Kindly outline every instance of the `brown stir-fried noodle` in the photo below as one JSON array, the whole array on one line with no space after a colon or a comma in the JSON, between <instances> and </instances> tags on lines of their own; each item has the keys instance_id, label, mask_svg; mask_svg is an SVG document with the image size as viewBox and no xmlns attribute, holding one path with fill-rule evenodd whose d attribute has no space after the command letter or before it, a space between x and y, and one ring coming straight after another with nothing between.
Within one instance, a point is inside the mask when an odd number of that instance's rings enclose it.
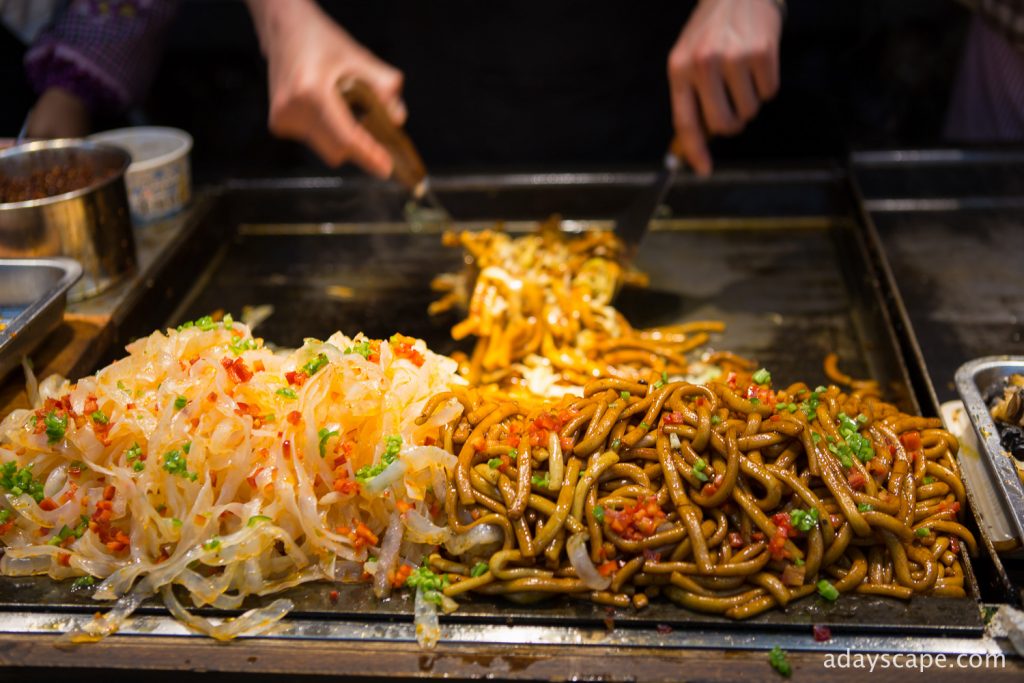
<instances>
[{"instance_id":1,"label":"brown stir-fried noodle","mask_svg":"<svg viewBox=\"0 0 1024 683\"><path fill-rule=\"evenodd\" d=\"M598 279L574 287L593 259L614 263L616 245L608 233L592 233L576 241L557 236L548 228L540 235L513 240L501 232L463 233L458 236L481 270L464 320L454 334L480 336L467 371L473 383L502 382L502 392L467 389L438 396L426 406L421 421L452 401L462 403L461 417L438 430L438 443L459 457L446 500L447 524L460 535L488 526L493 545L473 547L459 555L442 548L428 558L433 571L448 574L447 597L477 592L528 602L550 594L565 594L607 605L641 607L659 593L688 608L743 619L816 592L829 599L851 592L907 599L916 594L965 596L962 553L977 549L972 533L956 520L966 497L955 457L959 443L934 419L909 416L881 399L875 382L854 380L840 370L834 355L824 361L832 385L813 389L801 383L774 390L769 375L739 356L720 352L712 361L724 370L719 380L704 384L676 381L689 365L683 354L707 340L686 327L650 332L634 331L609 304L617 285ZM561 372L563 382L585 384L583 395L524 402L506 368L538 351ZM615 315L592 315L603 306ZM539 270L555 274L537 279Z\"/></svg>"},{"instance_id":2,"label":"brown stir-fried noodle","mask_svg":"<svg viewBox=\"0 0 1024 683\"><path fill-rule=\"evenodd\" d=\"M523 598L561 592L616 606L642 606L658 592L691 609L742 619L815 592L822 578L839 591L907 598L916 593L964 596L963 546L974 552L975 538L956 518L965 496L955 460L957 441L934 419L907 416L866 391L844 392L835 384L817 392L802 384L790 385L763 401L744 399L743 386L673 382L660 386L606 378L587 385L584 398L570 398L526 413L511 401L480 401L471 390L427 405L426 417L448 400L462 401L465 417L441 430L439 441L459 455L458 468L446 502L448 525L459 533L484 524L502 529L502 547L486 557L487 571L471 577L474 558L433 554L431 568L449 575L448 597L470 592ZM851 419L874 453L865 463L855 455L846 465L839 454L850 439L839 432ZM797 517L817 515L817 521L802 531L792 521Z\"/></svg>"}]
</instances>

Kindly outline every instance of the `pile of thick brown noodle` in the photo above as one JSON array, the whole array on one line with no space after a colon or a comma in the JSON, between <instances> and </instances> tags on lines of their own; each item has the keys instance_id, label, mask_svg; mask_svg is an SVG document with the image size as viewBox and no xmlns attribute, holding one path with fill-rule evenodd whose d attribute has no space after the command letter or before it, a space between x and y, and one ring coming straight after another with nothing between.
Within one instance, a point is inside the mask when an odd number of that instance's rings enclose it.
<instances>
[{"instance_id":1,"label":"pile of thick brown noodle","mask_svg":"<svg viewBox=\"0 0 1024 683\"><path fill-rule=\"evenodd\" d=\"M462 417L439 430L438 443L458 455L457 473L445 500L448 526L461 534L486 524L502 530L500 547L454 556L442 549L428 558L433 571L447 575L449 597L471 592L529 602L551 594L564 594L606 605L642 607L659 593L692 610L744 619L819 591L827 599L851 592L908 599L915 594L965 596L962 552L976 552L975 538L957 519L966 497L956 461L957 440L934 419L910 416L880 398L875 382L856 382L839 371L833 356L825 366L835 384L814 390L800 382L777 390L761 375L755 383L748 361L722 353L716 360L726 373L706 385L670 380L661 371L686 367L651 336L624 326L587 350L573 346L573 326L593 327L579 311L588 306L585 291L568 289L577 318L560 331L527 287L506 287L502 297L523 297L510 308L487 312L471 304L464 331L479 335L471 378L502 380L498 366L554 341L556 353L586 361L587 367L571 367L568 380L587 379L583 397L517 402L505 394L469 389L437 396L425 408L422 421L452 399L463 404ZM614 256L614 244L605 233L588 234L577 242L546 233L547 248L568 240L570 253L582 254L574 268L594 257L587 249L597 244ZM460 238L485 272L499 233L463 234ZM616 356L630 349L645 355Z\"/></svg>"}]
</instances>

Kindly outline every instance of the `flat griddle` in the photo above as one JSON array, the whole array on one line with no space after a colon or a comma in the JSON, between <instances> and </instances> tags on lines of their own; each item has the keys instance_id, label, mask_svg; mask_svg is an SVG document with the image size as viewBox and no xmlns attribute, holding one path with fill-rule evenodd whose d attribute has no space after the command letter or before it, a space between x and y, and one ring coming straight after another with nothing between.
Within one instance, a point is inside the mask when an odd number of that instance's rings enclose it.
<instances>
[{"instance_id":1,"label":"flat griddle","mask_svg":"<svg viewBox=\"0 0 1024 683\"><path fill-rule=\"evenodd\" d=\"M823 384L822 360L832 350L839 354L841 367L852 376L877 378L902 409L917 412L918 402L843 173L827 169L765 174L721 174L712 182L685 180L674 187L638 256L637 265L651 275L650 288L624 291L616 304L634 325L645 326L700 319L722 319L728 328L710 344L757 359L782 384L798 379ZM153 329L221 310L238 316L243 306L272 304L275 312L253 332L281 346L299 345L308 336L323 338L336 330L382 338L397 331L424 338L436 351L449 352L457 348L447 333L456 316L427 317L433 276L460 267L461 253L440 245L440 226L404 222L404 193L384 184L333 179L234 183L205 198L122 324L107 358L119 357L122 344ZM613 621L617 628L731 629L738 633L806 632L813 623L830 625L840 632L980 636L983 631L973 576L968 567L970 599L916 597L909 602L849 594L832 605L814 597L741 623L691 612L660 599L643 611L612 609L564 599L525 607L476 597L441 623L601 627ZM568 229L604 225L650 178L645 174L555 174L438 179L436 189L463 227L479 228L504 219L509 230L528 230L553 213L560 212ZM332 600L334 585L310 584L287 592L296 605L295 618L363 623L412 620L412 601L406 591L379 603L364 586L342 587ZM87 595L40 578L0 578L0 611L93 612L97 606ZM143 606L142 613L164 614L163 608L155 603Z\"/></svg>"}]
</instances>

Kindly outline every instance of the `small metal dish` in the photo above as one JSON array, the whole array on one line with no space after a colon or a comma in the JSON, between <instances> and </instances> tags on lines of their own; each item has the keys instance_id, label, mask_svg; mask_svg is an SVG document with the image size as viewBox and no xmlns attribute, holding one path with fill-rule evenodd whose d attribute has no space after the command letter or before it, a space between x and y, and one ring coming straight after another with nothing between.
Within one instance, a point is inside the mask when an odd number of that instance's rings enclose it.
<instances>
[{"instance_id":1,"label":"small metal dish","mask_svg":"<svg viewBox=\"0 0 1024 683\"><path fill-rule=\"evenodd\" d=\"M76 261L65 258L50 258L46 259L0 259L0 379L19 364L22 358L33 350L62 320L68 291L82 275L82 268Z\"/></svg>"},{"instance_id":2,"label":"small metal dish","mask_svg":"<svg viewBox=\"0 0 1024 683\"><path fill-rule=\"evenodd\" d=\"M998 428L991 416L984 394L1009 375L1024 372L1024 356L993 356L976 359L961 366L955 376L957 390L961 397L978 439L980 453L991 475L991 480L997 496L1001 499L1007 518L1017 535L1018 547L1024 540L1024 487L1009 454L1002 447Z\"/></svg>"},{"instance_id":3,"label":"small metal dish","mask_svg":"<svg viewBox=\"0 0 1024 683\"><path fill-rule=\"evenodd\" d=\"M103 292L136 267L136 253L123 174L131 161L127 152L113 146L79 140L66 139L26 143L0 152L0 176L9 182L26 179L36 174L85 168L93 180L90 184L57 195L23 201L0 203L0 258L32 258L54 256L67 256L80 262L85 275L68 295L74 301Z\"/></svg>"}]
</instances>

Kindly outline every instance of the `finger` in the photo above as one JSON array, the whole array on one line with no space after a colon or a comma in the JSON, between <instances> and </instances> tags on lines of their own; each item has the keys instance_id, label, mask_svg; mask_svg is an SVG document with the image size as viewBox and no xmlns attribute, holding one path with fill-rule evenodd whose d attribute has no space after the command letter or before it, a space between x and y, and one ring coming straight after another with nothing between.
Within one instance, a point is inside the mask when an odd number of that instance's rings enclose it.
<instances>
[{"instance_id":1,"label":"finger","mask_svg":"<svg viewBox=\"0 0 1024 683\"><path fill-rule=\"evenodd\" d=\"M698 63L694 80L698 97L706 128L710 133L728 135L738 132L741 127L740 123L727 98L724 79L718 57L711 57Z\"/></svg>"},{"instance_id":2,"label":"finger","mask_svg":"<svg viewBox=\"0 0 1024 683\"><path fill-rule=\"evenodd\" d=\"M725 78L729 96L741 123L744 124L752 119L756 114L760 106L760 101L757 96L751 74L746 63L739 60L729 60L724 67Z\"/></svg>"},{"instance_id":3,"label":"finger","mask_svg":"<svg viewBox=\"0 0 1024 683\"><path fill-rule=\"evenodd\" d=\"M689 83L682 78L677 78L672 84L672 100L673 118L677 136L678 145L683 157L699 176L708 176L713 168L701 124L694 93Z\"/></svg>"},{"instance_id":4,"label":"finger","mask_svg":"<svg viewBox=\"0 0 1024 683\"><path fill-rule=\"evenodd\" d=\"M770 48L756 55L750 62L750 69L757 92L761 101L766 101L772 99L778 91L780 79L779 74L779 65L777 48Z\"/></svg>"},{"instance_id":5,"label":"finger","mask_svg":"<svg viewBox=\"0 0 1024 683\"><path fill-rule=\"evenodd\" d=\"M310 141L319 155L331 166L337 166L345 160L350 159L373 175L383 178L388 177L392 170L393 163L389 153L361 126L356 122L347 106L341 98L328 96L324 105L320 108L322 125L311 131Z\"/></svg>"},{"instance_id":6,"label":"finger","mask_svg":"<svg viewBox=\"0 0 1024 683\"><path fill-rule=\"evenodd\" d=\"M398 126L404 125L407 117L407 111L401 95L404 82L403 73L379 61L370 71L368 83L384 106L389 117L394 124Z\"/></svg>"}]
</instances>

